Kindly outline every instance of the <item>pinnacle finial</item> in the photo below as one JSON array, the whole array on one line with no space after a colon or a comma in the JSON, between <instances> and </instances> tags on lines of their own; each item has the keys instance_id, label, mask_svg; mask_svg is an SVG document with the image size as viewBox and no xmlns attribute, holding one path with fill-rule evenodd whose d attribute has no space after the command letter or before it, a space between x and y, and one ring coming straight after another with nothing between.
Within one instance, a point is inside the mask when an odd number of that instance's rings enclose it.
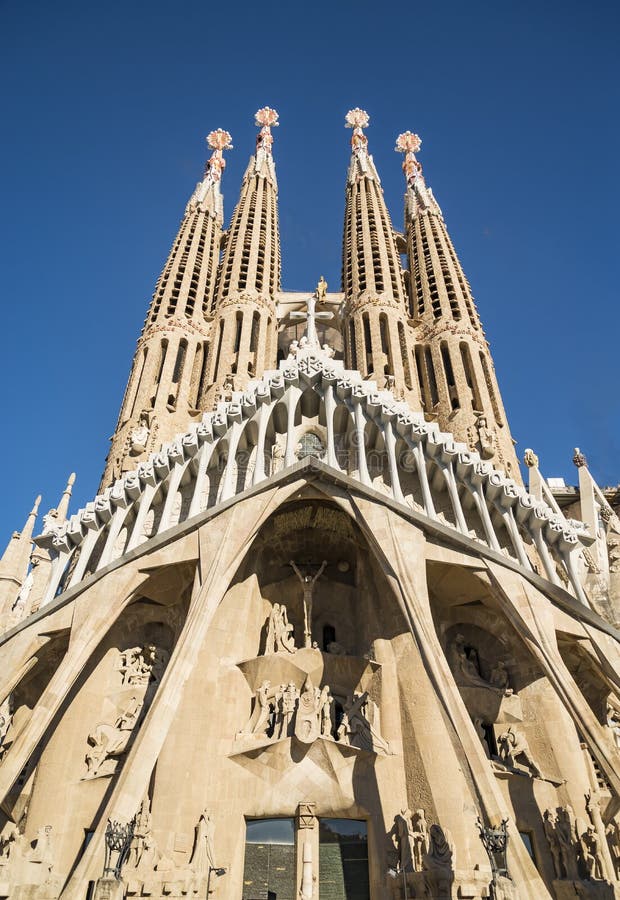
<instances>
[{"instance_id":1,"label":"pinnacle finial","mask_svg":"<svg viewBox=\"0 0 620 900\"><path fill-rule=\"evenodd\" d=\"M419 151L422 142L420 137L409 130L398 135L396 140L395 151L406 154L403 163L403 170L407 183L410 184L418 177L422 174L422 167L415 157L415 153Z\"/></svg>"},{"instance_id":2,"label":"pinnacle finial","mask_svg":"<svg viewBox=\"0 0 620 900\"><path fill-rule=\"evenodd\" d=\"M206 138L207 145L214 151L205 166L205 178L209 177L212 183L219 182L226 164L223 154L224 150L233 149L232 141L232 137L229 132L219 128L209 133Z\"/></svg>"},{"instance_id":3,"label":"pinnacle finial","mask_svg":"<svg viewBox=\"0 0 620 900\"><path fill-rule=\"evenodd\" d=\"M273 137L270 129L279 125L277 111L266 105L255 113L255 124L261 128L256 143L257 151L261 149L270 154L273 143Z\"/></svg>"},{"instance_id":4,"label":"pinnacle finial","mask_svg":"<svg viewBox=\"0 0 620 900\"><path fill-rule=\"evenodd\" d=\"M366 111L357 107L348 111L345 117L345 127L353 129L353 134L351 140L352 153L367 152L368 141L363 132L364 128L368 127L370 121L370 117Z\"/></svg>"}]
</instances>

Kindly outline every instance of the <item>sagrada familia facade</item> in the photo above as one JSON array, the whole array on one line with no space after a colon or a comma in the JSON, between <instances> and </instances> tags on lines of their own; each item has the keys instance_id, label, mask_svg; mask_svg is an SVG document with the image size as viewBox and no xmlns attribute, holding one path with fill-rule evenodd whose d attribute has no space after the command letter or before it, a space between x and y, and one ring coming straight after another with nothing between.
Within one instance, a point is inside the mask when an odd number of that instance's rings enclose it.
<instances>
[{"instance_id":1,"label":"sagrada familia facade","mask_svg":"<svg viewBox=\"0 0 620 900\"><path fill-rule=\"evenodd\" d=\"M405 176L405 230L393 228L366 136L367 113L350 110L351 156L346 180L341 291L331 293L322 275L308 292L282 292L277 185L272 133L278 114L267 106L257 113L258 136L227 231L220 190L231 134L216 129L207 138L212 154L187 206L140 335L98 495L70 515L71 477L59 503L35 529L38 503L0 560L0 898L23 900L213 897L223 900L334 900L620 898L620 526L615 492L598 487L581 452L575 451L579 487L554 489L542 475L534 451L524 451L529 483L524 487L488 343L440 207L422 173L419 136L407 131L396 138Z\"/></svg>"}]
</instances>

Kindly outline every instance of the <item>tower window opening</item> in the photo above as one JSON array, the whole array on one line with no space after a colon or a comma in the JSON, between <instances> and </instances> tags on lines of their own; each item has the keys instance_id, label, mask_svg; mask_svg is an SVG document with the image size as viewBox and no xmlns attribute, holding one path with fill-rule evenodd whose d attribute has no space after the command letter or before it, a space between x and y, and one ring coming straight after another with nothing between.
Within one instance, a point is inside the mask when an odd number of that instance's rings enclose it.
<instances>
[{"instance_id":1,"label":"tower window opening","mask_svg":"<svg viewBox=\"0 0 620 900\"><path fill-rule=\"evenodd\" d=\"M243 319L243 313L239 311L236 314L236 328L234 345L233 352L237 354L239 353L241 342L242 327Z\"/></svg>"},{"instance_id":2,"label":"tower window opening","mask_svg":"<svg viewBox=\"0 0 620 900\"><path fill-rule=\"evenodd\" d=\"M472 360L469 347L465 342L460 342L460 350L466 381L471 391L472 397L472 406L475 411L482 412L482 404L476 378L474 373Z\"/></svg>"},{"instance_id":3,"label":"tower window opening","mask_svg":"<svg viewBox=\"0 0 620 900\"><path fill-rule=\"evenodd\" d=\"M440 348L449 396L453 411L460 407L458 395L450 353L447 343L443 341L440 346Z\"/></svg>"},{"instance_id":4,"label":"tower window opening","mask_svg":"<svg viewBox=\"0 0 620 900\"><path fill-rule=\"evenodd\" d=\"M485 381L491 402L496 422L500 426L503 424L498 401L495 391L493 382L487 360L482 350L480 353L480 359L484 375Z\"/></svg>"},{"instance_id":5,"label":"tower window opening","mask_svg":"<svg viewBox=\"0 0 620 900\"><path fill-rule=\"evenodd\" d=\"M434 364L432 354L430 347L426 344L424 352L431 404L432 408L438 404L439 400Z\"/></svg>"},{"instance_id":6,"label":"tower window opening","mask_svg":"<svg viewBox=\"0 0 620 900\"><path fill-rule=\"evenodd\" d=\"M418 379L420 386L422 404L425 410L430 410L431 406L430 397L428 386L428 381L425 375L425 370L424 355L423 348L417 344L414 350L414 355Z\"/></svg>"},{"instance_id":7,"label":"tower window opening","mask_svg":"<svg viewBox=\"0 0 620 900\"><path fill-rule=\"evenodd\" d=\"M250 345L249 350L254 353L257 351L258 345L258 341L260 325L260 315L258 312L254 312L252 318L252 322L250 340Z\"/></svg>"},{"instance_id":8,"label":"tower window opening","mask_svg":"<svg viewBox=\"0 0 620 900\"><path fill-rule=\"evenodd\" d=\"M350 354L351 365L352 369L356 370L358 369L357 354L355 321L351 320L349 323L349 332Z\"/></svg>"},{"instance_id":9,"label":"tower window opening","mask_svg":"<svg viewBox=\"0 0 620 900\"><path fill-rule=\"evenodd\" d=\"M135 411L137 403L139 398L140 390L145 369L147 354L148 352L146 347L142 351L138 377L136 381L136 386L129 414L131 416Z\"/></svg>"},{"instance_id":10,"label":"tower window opening","mask_svg":"<svg viewBox=\"0 0 620 900\"><path fill-rule=\"evenodd\" d=\"M369 315L366 311L362 317L364 342L365 346L365 356L367 372L368 374L372 374L374 370L372 352L372 342Z\"/></svg>"},{"instance_id":11,"label":"tower window opening","mask_svg":"<svg viewBox=\"0 0 620 900\"><path fill-rule=\"evenodd\" d=\"M187 340L182 339L179 345L172 377L172 384L178 384L182 375L186 356L187 346Z\"/></svg>"},{"instance_id":12,"label":"tower window opening","mask_svg":"<svg viewBox=\"0 0 620 900\"><path fill-rule=\"evenodd\" d=\"M219 372L219 368L223 341L224 321L220 320L219 326L218 341L216 357L213 375L213 381L217 380Z\"/></svg>"}]
</instances>

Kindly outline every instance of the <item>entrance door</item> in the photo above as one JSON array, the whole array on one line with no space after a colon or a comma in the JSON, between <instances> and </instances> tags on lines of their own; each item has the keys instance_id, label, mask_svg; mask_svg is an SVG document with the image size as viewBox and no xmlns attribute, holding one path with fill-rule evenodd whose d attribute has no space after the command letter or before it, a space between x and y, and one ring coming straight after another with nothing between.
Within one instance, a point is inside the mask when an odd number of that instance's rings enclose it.
<instances>
[{"instance_id":1,"label":"entrance door","mask_svg":"<svg viewBox=\"0 0 620 900\"><path fill-rule=\"evenodd\" d=\"M243 889L242 900L296 900L295 881L295 852L294 823L293 819L274 818L273 819L246 820L246 835Z\"/></svg>"},{"instance_id":2,"label":"entrance door","mask_svg":"<svg viewBox=\"0 0 620 900\"><path fill-rule=\"evenodd\" d=\"M370 900L368 866L368 858L367 825L364 821L340 819L319 819L319 892L320 900Z\"/></svg>"}]
</instances>

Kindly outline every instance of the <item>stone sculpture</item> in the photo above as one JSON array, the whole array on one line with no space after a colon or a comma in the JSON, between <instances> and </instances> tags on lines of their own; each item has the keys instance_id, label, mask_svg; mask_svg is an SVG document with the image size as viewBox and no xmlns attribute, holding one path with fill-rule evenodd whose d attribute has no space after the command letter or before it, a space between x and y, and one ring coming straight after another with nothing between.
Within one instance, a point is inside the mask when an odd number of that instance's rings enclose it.
<instances>
[{"instance_id":1,"label":"stone sculpture","mask_svg":"<svg viewBox=\"0 0 620 900\"><path fill-rule=\"evenodd\" d=\"M424 857L424 877L427 893L438 900L452 897L451 886L454 880L454 872L456 863L455 848L450 832L441 828L438 824L432 824L429 830L428 849Z\"/></svg>"},{"instance_id":2,"label":"stone sculpture","mask_svg":"<svg viewBox=\"0 0 620 900\"><path fill-rule=\"evenodd\" d=\"M293 625L288 621L287 610L285 604L274 603L268 621L268 628L265 649L265 655L282 652L294 653L296 649L293 632Z\"/></svg>"},{"instance_id":3,"label":"stone sculpture","mask_svg":"<svg viewBox=\"0 0 620 900\"><path fill-rule=\"evenodd\" d=\"M561 878L563 874L561 847L557 831L557 818L551 809L546 809L543 815L543 827L551 855L556 878Z\"/></svg>"},{"instance_id":4,"label":"stone sculpture","mask_svg":"<svg viewBox=\"0 0 620 900\"><path fill-rule=\"evenodd\" d=\"M142 647L136 646L121 652L118 668L122 675L122 684L129 686L145 686L152 682L158 683L162 676L169 658L168 652L151 643Z\"/></svg>"},{"instance_id":5,"label":"stone sculpture","mask_svg":"<svg viewBox=\"0 0 620 900\"><path fill-rule=\"evenodd\" d=\"M315 688L308 674L299 697L295 727L295 736L301 741L308 744L313 743L321 733L322 717L322 705L329 694L329 689L327 685L323 690L327 692L324 699L324 694Z\"/></svg>"},{"instance_id":6,"label":"stone sculpture","mask_svg":"<svg viewBox=\"0 0 620 900\"><path fill-rule=\"evenodd\" d=\"M214 837L215 827L209 812L204 809L195 828L195 838L193 851L189 864L196 878L207 878L210 868L215 868L214 855Z\"/></svg>"},{"instance_id":7,"label":"stone sculpture","mask_svg":"<svg viewBox=\"0 0 620 900\"><path fill-rule=\"evenodd\" d=\"M356 693L348 701L341 721L336 734L337 740L345 744L370 752L379 752L390 754L389 744L385 741L369 719L367 713L372 710L372 718L376 719L376 706L369 698L368 692Z\"/></svg>"},{"instance_id":8,"label":"stone sculpture","mask_svg":"<svg viewBox=\"0 0 620 900\"><path fill-rule=\"evenodd\" d=\"M616 878L620 880L620 823L614 818L606 827L605 833L608 844Z\"/></svg>"},{"instance_id":9,"label":"stone sculpture","mask_svg":"<svg viewBox=\"0 0 620 900\"><path fill-rule=\"evenodd\" d=\"M415 846L415 838L412 819L412 815L410 809L401 809L400 813L395 816L392 832L393 841L398 851L399 857L399 870L403 872L410 871L414 868Z\"/></svg>"},{"instance_id":10,"label":"stone sculpture","mask_svg":"<svg viewBox=\"0 0 620 900\"><path fill-rule=\"evenodd\" d=\"M135 819L132 841L131 842L127 859L127 864L129 867L138 868L144 858L146 862L146 852L148 848L154 846L152 839L152 820L150 808L150 800L147 793L144 798ZM155 865L155 861L153 858L151 868Z\"/></svg>"},{"instance_id":11,"label":"stone sculpture","mask_svg":"<svg viewBox=\"0 0 620 900\"><path fill-rule=\"evenodd\" d=\"M422 871L425 856L429 848L429 834L424 809L417 809L412 819L413 827L413 837L414 841L413 856L414 867L416 871Z\"/></svg>"},{"instance_id":12,"label":"stone sculpture","mask_svg":"<svg viewBox=\"0 0 620 900\"><path fill-rule=\"evenodd\" d=\"M249 722L241 733L263 737L270 727L270 718L272 711L272 706L270 702L271 681L265 680L256 691L254 707Z\"/></svg>"},{"instance_id":13,"label":"stone sculpture","mask_svg":"<svg viewBox=\"0 0 620 900\"><path fill-rule=\"evenodd\" d=\"M575 880L579 879L579 873L575 840L576 828L574 814L571 806L557 808L555 831L557 837L564 876L571 880Z\"/></svg>"},{"instance_id":14,"label":"stone sculpture","mask_svg":"<svg viewBox=\"0 0 620 900\"><path fill-rule=\"evenodd\" d=\"M508 672L503 661L499 660L492 669L489 680L491 686L503 691L506 694L512 694L512 689L510 688Z\"/></svg>"},{"instance_id":15,"label":"stone sculpture","mask_svg":"<svg viewBox=\"0 0 620 900\"><path fill-rule=\"evenodd\" d=\"M11 695L8 695L0 706L0 761L6 751L5 740L12 723L13 718L12 703Z\"/></svg>"},{"instance_id":16,"label":"stone sculpture","mask_svg":"<svg viewBox=\"0 0 620 900\"><path fill-rule=\"evenodd\" d=\"M314 586L328 564L324 559L321 565L314 577L308 573L303 574L292 559L289 563L302 584L303 592L304 620L304 646L309 649L312 645L312 638L311 634L313 599Z\"/></svg>"},{"instance_id":17,"label":"stone sculpture","mask_svg":"<svg viewBox=\"0 0 620 900\"><path fill-rule=\"evenodd\" d=\"M606 705L606 724L612 733L616 746L620 749L620 702L612 694L607 698Z\"/></svg>"},{"instance_id":18,"label":"stone sculpture","mask_svg":"<svg viewBox=\"0 0 620 900\"><path fill-rule=\"evenodd\" d=\"M499 735L497 739L500 760L511 768L516 769L518 758L522 759L533 777L542 778L540 770L534 761L526 739L521 733L514 731L510 726L507 731Z\"/></svg>"},{"instance_id":19,"label":"stone sculpture","mask_svg":"<svg viewBox=\"0 0 620 900\"><path fill-rule=\"evenodd\" d=\"M111 774L115 771L117 759L125 752L133 731L138 721L144 703L133 695L124 711L120 714L112 725L104 723L97 726L93 732L88 735L88 742L92 749L87 752L86 757L87 772L84 778L93 778Z\"/></svg>"},{"instance_id":20,"label":"stone sculpture","mask_svg":"<svg viewBox=\"0 0 620 900\"><path fill-rule=\"evenodd\" d=\"M286 737L292 733L293 718L296 710L299 693L295 684L291 682L287 684L280 685L277 697L276 712L276 724L274 730L278 737Z\"/></svg>"}]
</instances>

